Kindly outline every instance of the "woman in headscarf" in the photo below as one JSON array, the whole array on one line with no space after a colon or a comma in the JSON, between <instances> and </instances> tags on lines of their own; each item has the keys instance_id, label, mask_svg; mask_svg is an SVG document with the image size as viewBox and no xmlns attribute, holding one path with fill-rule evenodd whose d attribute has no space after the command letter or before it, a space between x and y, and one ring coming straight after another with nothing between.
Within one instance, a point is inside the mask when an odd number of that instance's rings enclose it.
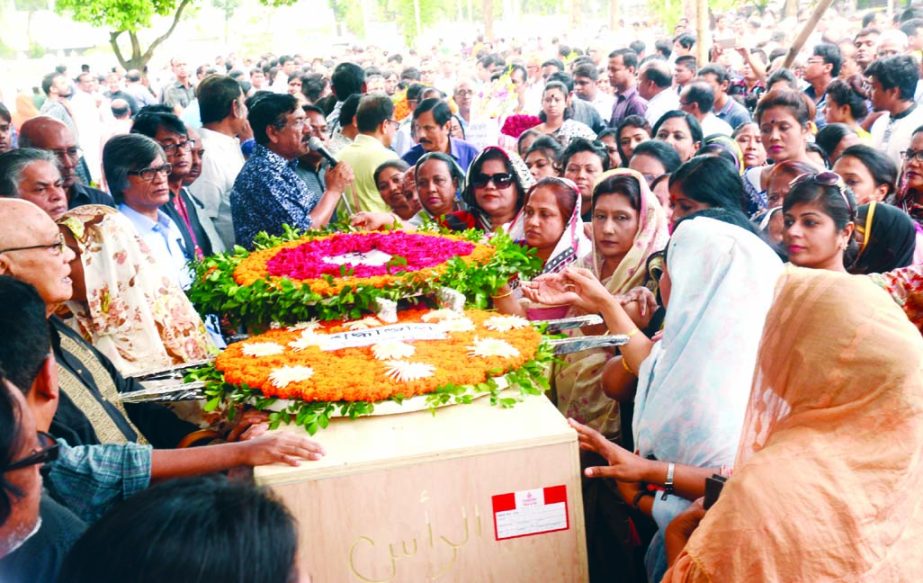
<instances>
[{"instance_id":1,"label":"woman in headscarf","mask_svg":"<svg viewBox=\"0 0 923 583\"><path fill-rule=\"evenodd\" d=\"M206 331L204 324L185 295L136 234L130 222L114 209L100 205L84 205L67 212L58 222L68 245L77 254L71 264L74 294L67 306L73 317L68 323L112 361L121 373L125 375L207 359L217 352Z\"/></svg>"},{"instance_id":2,"label":"woman in headscarf","mask_svg":"<svg viewBox=\"0 0 923 583\"><path fill-rule=\"evenodd\" d=\"M538 257L543 261L542 274L558 273L591 252L592 244L584 233L584 226L581 217L581 200L579 188L567 178L549 177L539 181L529 189L522 210L506 230L512 239L536 250ZM563 317L569 307L560 305L544 305L523 299L518 279L498 290L492 298L495 308L501 312L520 315L532 319L547 319Z\"/></svg>"},{"instance_id":3,"label":"woman in headscarf","mask_svg":"<svg viewBox=\"0 0 923 583\"><path fill-rule=\"evenodd\" d=\"M593 252L574 264L592 272L614 298L644 284L648 259L665 247L669 236L669 227L664 210L651 191L642 175L629 169L618 169L605 172L598 178L594 187L592 200ZM613 350L597 349L568 355L555 370L554 385L558 407L564 415L590 426L611 438L620 436L619 403L604 394L600 385L600 375L605 364L613 355Z\"/></svg>"},{"instance_id":4,"label":"woman in headscarf","mask_svg":"<svg viewBox=\"0 0 923 583\"><path fill-rule=\"evenodd\" d=\"M568 303L589 312L601 312L610 332L628 336L629 342L621 347L621 364L626 374L638 376L634 402L633 435L636 454L620 447L592 429L572 421L580 436L581 446L605 456L610 466L587 469L587 477L614 477L625 501L653 517L659 528L645 560L650 581L658 581L666 566L660 534L675 516L704 493L704 478L733 463L755 365L758 343L783 264L772 249L751 228L745 217L736 225L742 214L719 209L702 211L719 219L697 214L679 222L669 243L659 289L667 309L662 339L655 343L641 333L617 301L589 271L576 269L529 284L525 293L548 303ZM630 390L621 389L620 399L630 399ZM614 389L604 377L604 390L611 393Z\"/></svg>"},{"instance_id":5,"label":"woman in headscarf","mask_svg":"<svg viewBox=\"0 0 923 583\"><path fill-rule=\"evenodd\" d=\"M697 505L676 519L666 532L672 565L664 582L732 581L914 581L923 570L923 506L918 495L923 485L923 373L923 340L889 298L863 278L825 271L792 268L781 280L777 297L767 318L733 476L727 481L716 503L706 513Z\"/></svg>"},{"instance_id":6,"label":"woman in headscarf","mask_svg":"<svg viewBox=\"0 0 923 583\"><path fill-rule=\"evenodd\" d=\"M873 202L859 207L853 236L859 247L857 259L847 269L850 273L857 274L882 273L913 264L917 244L917 235L912 219L901 210L888 205Z\"/></svg>"},{"instance_id":7,"label":"woman in headscarf","mask_svg":"<svg viewBox=\"0 0 923 583\"><path fill-rule=\"evenodd\" d=\"M453 215L459 208L460 194L465 184L464 172L455 160L449 155L439 152L431 152L422 156L418 161L413 170L420 202L423 208L416 217L421 222L427 218L439 222L451 230L463 230L468 227L459 221L453 219Z\"/></svg>"},{"instance_id":8,"label":"woman in headscarf","mask_svg":"<svg viewBox=\"0 0 923 583\"><path fill-rule=\"evenodd\" d=\"M519 157L511 154L499 147L489 146L476 157L469 168L462 198L468 210L454 212L451 217L471 229L480 229L486 232L498 231L503 225L511 222L522 209L526 192L534 183L531 173Z\"/></svg>"}]
</instances>

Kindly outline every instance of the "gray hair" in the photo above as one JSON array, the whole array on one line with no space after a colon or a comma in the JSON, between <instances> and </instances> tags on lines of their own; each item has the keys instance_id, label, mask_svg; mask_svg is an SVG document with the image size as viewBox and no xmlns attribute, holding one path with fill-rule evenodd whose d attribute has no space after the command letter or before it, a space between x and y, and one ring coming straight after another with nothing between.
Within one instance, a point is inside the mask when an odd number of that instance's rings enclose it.
<instances>
[{"instance_id":1,"label":"gray hair","mask_svg":"<svg viewBox=\"0 0 923 583\"><path fill-rule=\"evenodd\" d=\"M130 171L136 171L146 168L159 156L166 162L166 157L161 146L149 137L139 134L127 134L116 136L107 141L103 149L103 170L112 196L117 203L122 203L124 199L123 194L128 185L128 176Z\"/></svg>"},{"instance_id":2,"label":"gray hair","mask_svg":"<svg viewBox=\"0 0 923 583\"><path fill-rule=\"evenodd\" d=\"M0 197L13 198L21 198L19 187L22 174L27 167L36 161L46 161L58 168L58 162L56 156L51 152L33 148L18 148L0 155Z\"/></svg>"}]
</instances>

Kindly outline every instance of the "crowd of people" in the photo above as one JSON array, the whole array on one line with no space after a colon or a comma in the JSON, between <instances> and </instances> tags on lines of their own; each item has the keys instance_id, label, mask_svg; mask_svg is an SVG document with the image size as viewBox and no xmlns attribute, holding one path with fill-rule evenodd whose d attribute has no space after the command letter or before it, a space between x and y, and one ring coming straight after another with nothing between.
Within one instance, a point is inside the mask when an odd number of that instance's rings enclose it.
<instances>
[{"instance_id":1,"label":"crowd of people","mask_svg":"<svg viewBox=\"0 0 923 583\"><path fill-rule=\"evenodd\" d=\"M41 79L41 95L20 95L12 109L0 104L0 577L3 581L218 580L279 582L306 579L311 566L297 564L294 520L272 496L240 482L241 467L316 460L325 454L321 444L292 433L267 433L266 415L250 410L232 420L150 403L122 403L118 394L139 389L138 374L208 360L232 339L218 314L199 314L185 295L194 275L190 263L286 229L416 229L434 223L446 229L506 233L541 259L541 273L510 279L491 298L495 310L536 320L599 313L605 322L572 333L625 335L627 345L570 354L553 365L550 396L579 435L590 577L592 581L910 580L923 571L920 449L923 436L923 8L911 7L890 19L873 12L815 32L798 55L788 55L787 35L756 15L724 14L714 18L708 63L696 60L697 40L683 21L668 35L626 28L610 46L478 40L450 55L391 54L369 47L336 62L321 56L222 57L191 72L184 56L171 58L172 79L159 87L147 71L83 71L73 78L62 67ZM701 500L715 482L725 484L718 499Z\"/></svg>"}]
</instances>

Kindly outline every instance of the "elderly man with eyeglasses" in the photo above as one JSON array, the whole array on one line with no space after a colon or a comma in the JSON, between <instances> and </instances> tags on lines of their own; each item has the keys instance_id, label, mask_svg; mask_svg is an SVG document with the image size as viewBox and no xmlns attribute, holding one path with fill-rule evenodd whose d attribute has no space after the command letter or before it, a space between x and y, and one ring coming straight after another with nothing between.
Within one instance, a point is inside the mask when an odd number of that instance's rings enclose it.
<instances>
[{"instance_id":1,"label":"elderly man with eyeglasses","mask_svg":"<svg viewBox=\"0 0 923 583\"><path fill-rule=\"evenodd\" d=\"M140 237L145 242L160 265L170 268L169 275L182 290L188 288L192 281L192 273L186 263L195 258L195 249L187 246L180 228L161 208L170 203L171 194L168 181L172 168L162 147L152 139L137 133L112 137L103 148L103 163L105 175L118 209L132 224Z\"/></svg>"},{"instance_id":2,"label":"elderly man with eyeglasses","mask_svg":"<svg viewBox=\"0 0 923 583\"><path fill-rule=\"evenodd\" d=\"M162 206L161 210L171 218L179 228L183 236L187 258L192 259L200 259L226 249L203 202L196 197L184 186L187 178L193 169L194 153L199 146L196 140L189 135L187 126L175 114L158 112L141 113L135 119L130 132L144 135L156 141L163 149L167 161L173 169L168 177L168 185L170 192L170 202Z\"/></svg>"},{"instance_id":3,"label":"elderly man with eyeglasses","mask_svg":"<svg viewBox=\"0 0 923 583\"><path fill-rule=\"evenodd\" d=\"M101 204L114 207L115 203L110 195L81 183L77 170L82 158L82 152L73 133L63 122L46 116L40 116L24 122L20 131L19 148L34 148L51 152L56 156L64 187L67 193L68 209L87 204Z\"/></svg>"}]
</instances>

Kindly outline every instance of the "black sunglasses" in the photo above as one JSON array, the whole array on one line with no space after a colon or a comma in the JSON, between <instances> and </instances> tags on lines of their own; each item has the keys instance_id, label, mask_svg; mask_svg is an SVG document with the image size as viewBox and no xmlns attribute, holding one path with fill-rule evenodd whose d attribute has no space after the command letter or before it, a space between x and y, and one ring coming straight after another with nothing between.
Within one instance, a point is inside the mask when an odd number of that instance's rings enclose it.
<instances>
[{"instance_id":1,"label":"black sunglasses","mask_svg":"<svg viewBox=\"0 0 923 583\"><path fill-rule=\"evenodd\" d=\"M511 173L498 173L489 175L481 173L472 177L472 184L476 187L485 187L492 180L496 188L501 189L509 187L513 181L513 177Z\"/></svg>"},{"instance_id":2,"label":"black sunglasses","mask_svg":"<svg viewBox=\"0 0 923 583\"><path fill-rule=\"evenodd\" d=\"M43 431L37 431L40 450L31 454L18 461L12 463L3 470L3 473L27 467L38 464L44 464L56 460L59 455L59 445L53 436Z\"/></svg>"}]
</instances>

